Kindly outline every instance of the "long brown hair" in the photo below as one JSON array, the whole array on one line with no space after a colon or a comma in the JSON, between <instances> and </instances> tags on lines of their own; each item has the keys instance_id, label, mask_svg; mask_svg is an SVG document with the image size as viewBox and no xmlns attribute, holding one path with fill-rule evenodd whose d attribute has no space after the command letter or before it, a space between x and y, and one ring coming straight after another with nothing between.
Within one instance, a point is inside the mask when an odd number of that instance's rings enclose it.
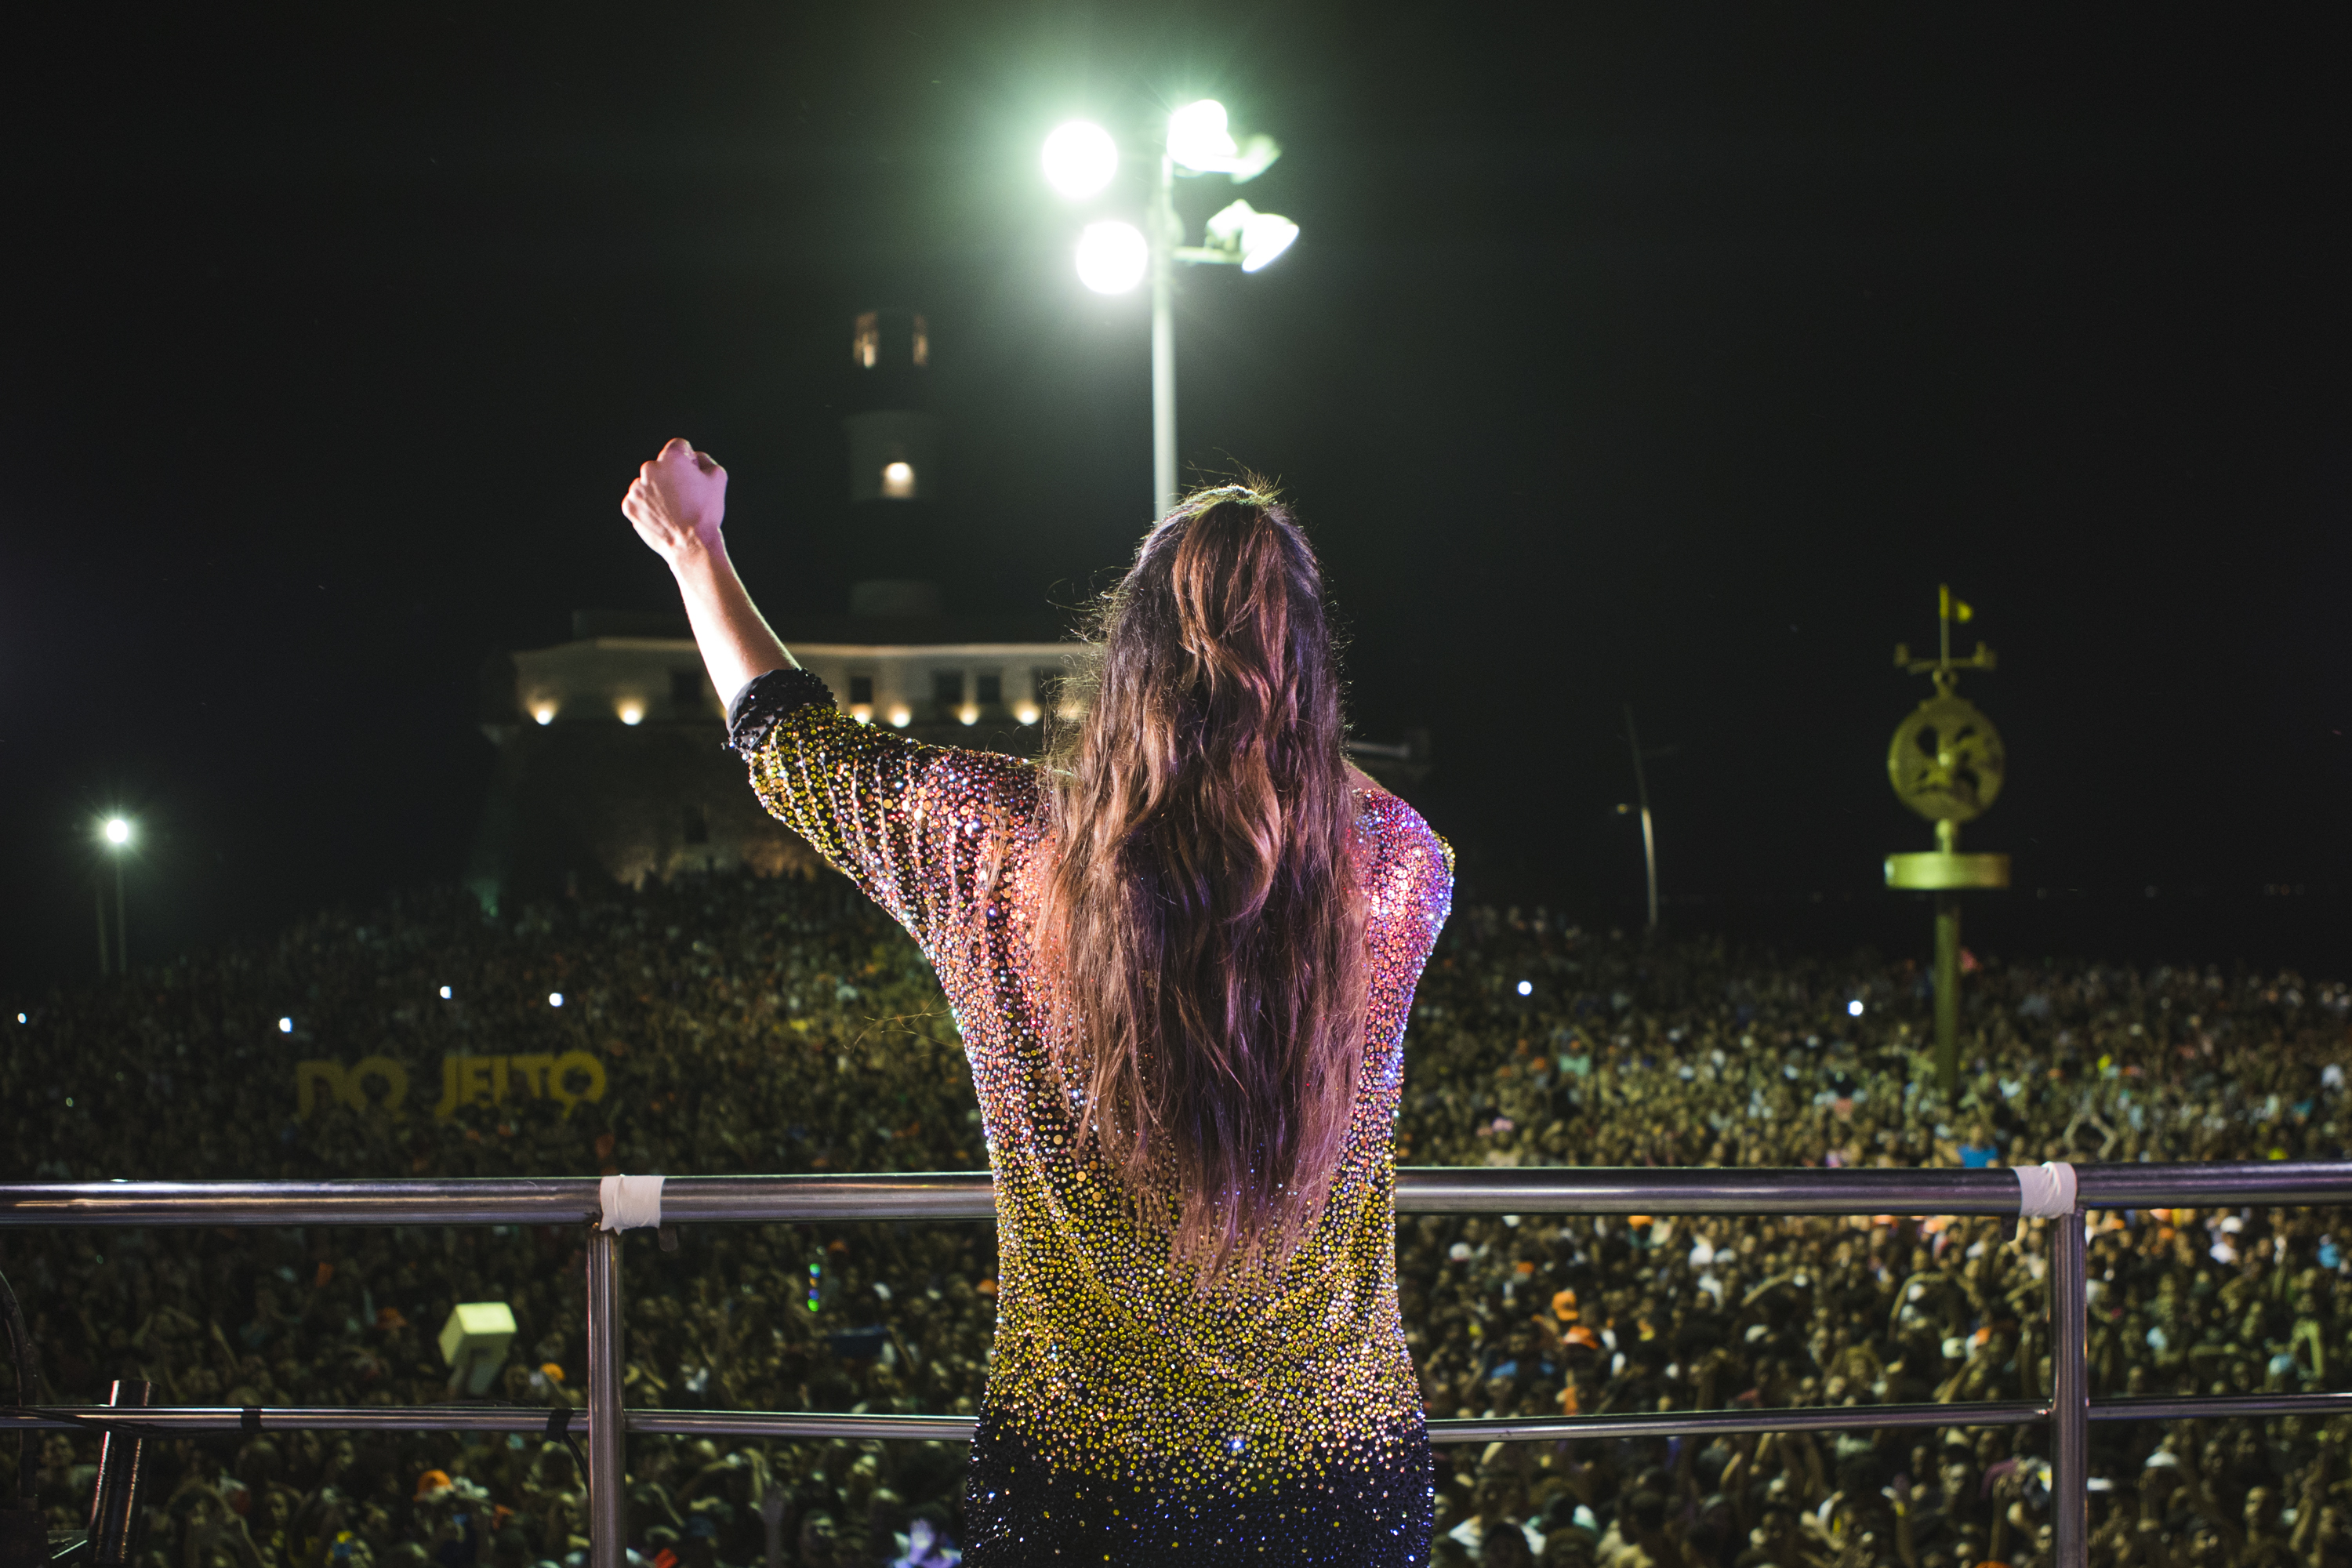
<instances>
[{"instance_id":1,"label":"long brown hair","mask_svg":"<svg viewBox=\"0 0 2352 1568\"><path fill-rule=\"evenodd\" d=\"M1364 923L1350 851L1356 806L1344 757L1340 688L1317 559L1286 510L1262 486L1199 491L1146 536L1125 579L1105 597L1087 667L1067 686L1052 750L1055 856L1042 899L1041 942L1066 992L1068 1032L1056 1055L1082 1108L1082 1139L1118 1173L1144 1215L1170 1227L1172 1261L1193 1269L1202 1288L1243 1259L1278 1267L1320 1215L1352 1113L1365 1012Z\"/></svg>"}]
</instances>

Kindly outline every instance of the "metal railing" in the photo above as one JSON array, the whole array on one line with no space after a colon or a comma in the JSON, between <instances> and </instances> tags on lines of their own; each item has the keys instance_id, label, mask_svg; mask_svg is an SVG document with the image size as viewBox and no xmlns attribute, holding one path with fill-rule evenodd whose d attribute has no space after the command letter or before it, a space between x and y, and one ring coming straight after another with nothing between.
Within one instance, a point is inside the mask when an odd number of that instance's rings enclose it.
<instances>
[{"instance_id":1,"label":"metal railing","mask_svg":"<svg viewBox=\"0 0 2352 1568\"><path fill-rule=\"evenodd\" d=\"M2352 1163L2283 1163L2075 1166L2076 1207L2049 1226L2053 1385L2043 1400L1429 1421L1433 1443L2052 1423L2052 1505L2056 1568L2085 1568L2088 1422L2352 1412L2352 1393L2090 1400L2086 1367L2085 1211L2159 1207L2352 1205ZM966 1416L625 1409L621 1403L621 1232L593 1229L586 1251L587 1409L580 1413L480 1405L309 1408L47 1406L0 1416L0 1431L16 1427L181 1433L259 1429L375 1429L578 1434L585 1436L592 1568L622 1568L625 1508L623 1445L625 1435L970 1439L977 1422ZM2021 1184L2011 1170L1611 1169L1548 1167L1529 1169L1412 1168L1396 1173L1399 1213L2018 1216ZM440 1180L0 1184L0 1226L590 1224L603 1217L597 1178ZM667 1178L659 1201L663 1224L992 1219L992 1184L985 1173Z\"/></svg>"}]
</instances>

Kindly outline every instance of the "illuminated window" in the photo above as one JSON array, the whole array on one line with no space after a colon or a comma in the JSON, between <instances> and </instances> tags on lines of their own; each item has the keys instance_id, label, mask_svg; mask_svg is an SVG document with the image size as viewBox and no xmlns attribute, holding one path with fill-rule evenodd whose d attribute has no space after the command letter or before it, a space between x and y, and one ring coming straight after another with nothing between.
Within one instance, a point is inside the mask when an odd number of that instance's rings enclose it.
<instances>
[{"instance_id":1,"label":"illuminated window","mask_svg":"<svg viewBox=\"0 0 2352 1568\"><path fill-rule=\"evenodd\" d=\"M1001 673L991 672L978 675L975 680L975 701L983 706L1000 706L1003 701L1003 679Z\"/></svg>"},{"instance_id":2,"label":"illuminated window","mask_svg":"<svg viewBox=\"0 0 2352 1568\"><path fill-rule=\"evenodd\" d=\"M939 669L932 672L933 694L934 701L943 708L956 707L963 701L964 676L961 669Z\"/></svg>"},{"instance_id":3,"label":"illuminated window","mask_svg":"<svg viewBox=\"0 0 2352 1568\"><path fill-rule=\"evenodd\" d=\"M911 464L903 460L895 460L884 465L881 473L881 495L887 499L913 499L916 489L916 473Z\"/></svg>"},{"instance_id":4,"label":"illuminated window","mask_svg":"<svg viewBox=\"0 0 2352 1568\"><path fill-rule=\"evenodd\" d=\"M848 699L852 705L871 705L874 700L874 680L872 675L852 675L848 680Z\"/></svg>"},{"instance_id":5,"label":"illuminated window","mask_svg":"<svg viewBox=\"0 0 2352 1568\"><path fill-rule=\"evenodd\" d=\"M927 322L923 316L919 313L912 318L912 363L919 367L927 366L929 351Z\"/></svg>"},{"instance_id":6,"label":"illuminated window","mask_svg":"<svg viewBox=\"0 0 2352 1568\"><path fill-rule=\"evenodd\" d=\"M874 368L878 364L880 335L878 312L869 311L856 317L853 348L854 363L863 368Z\"/></svg>"}]
</instances>

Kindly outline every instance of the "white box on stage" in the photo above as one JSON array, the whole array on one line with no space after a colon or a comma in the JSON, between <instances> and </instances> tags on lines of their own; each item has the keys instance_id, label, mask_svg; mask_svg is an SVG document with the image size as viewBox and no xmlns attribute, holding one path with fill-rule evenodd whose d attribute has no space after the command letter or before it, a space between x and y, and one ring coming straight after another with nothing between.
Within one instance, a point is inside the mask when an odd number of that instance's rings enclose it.
<instances>
[{"instance_id":1,"label":"white box on stage","mask_svg":"<svg viewBox=\"0 0 2352 1568\"><path fill-rule=\"evenodd\" d=\"M453 1391L462 1381L467 1393L478 1395L487 1393L502 1367L509 1346L518 1330L510 1307L505 1302L460 1303L454 1308L439 1335L439 1348L450 1369Z\"/></svg>"}]
</instances>

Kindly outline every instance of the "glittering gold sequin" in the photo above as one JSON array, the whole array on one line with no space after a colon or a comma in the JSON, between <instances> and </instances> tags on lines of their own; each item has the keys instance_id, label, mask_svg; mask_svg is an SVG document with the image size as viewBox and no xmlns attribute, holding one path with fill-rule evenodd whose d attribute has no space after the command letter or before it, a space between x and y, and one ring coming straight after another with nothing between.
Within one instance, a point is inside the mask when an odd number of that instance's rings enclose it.
<instances>
[{"instance_id":1,"label":"glittering gold sequin","mask_svg":"<svg viewBox=\"0 0 2352 1568\"><path fill-rule=\"evenodd\" d=\"M1078 1151L1075 1110L1045 1054L1055 991L1032 959L1037 864L1048 854L1035 765L1006 756L923 745L814 703L783 715L749 755L761 801L908 929L938 971L970 1057L995 1179L999 1258L998 1325L967 1502L972 1564L1036 1561L1423 1563L1428 1554L1429 1461L1420 1402L1396 1303L1391 1143L1412 992L1451 904L1451 851L1411 807L1384 792L1364 792L1358 819L1371 971L1365 1061L1340 1169L1319 1226L1277 1276L1202 1295L1170 1274L1166 1235L1142 1228L1115 1175Z\"/></svg>"}]
</instances>

